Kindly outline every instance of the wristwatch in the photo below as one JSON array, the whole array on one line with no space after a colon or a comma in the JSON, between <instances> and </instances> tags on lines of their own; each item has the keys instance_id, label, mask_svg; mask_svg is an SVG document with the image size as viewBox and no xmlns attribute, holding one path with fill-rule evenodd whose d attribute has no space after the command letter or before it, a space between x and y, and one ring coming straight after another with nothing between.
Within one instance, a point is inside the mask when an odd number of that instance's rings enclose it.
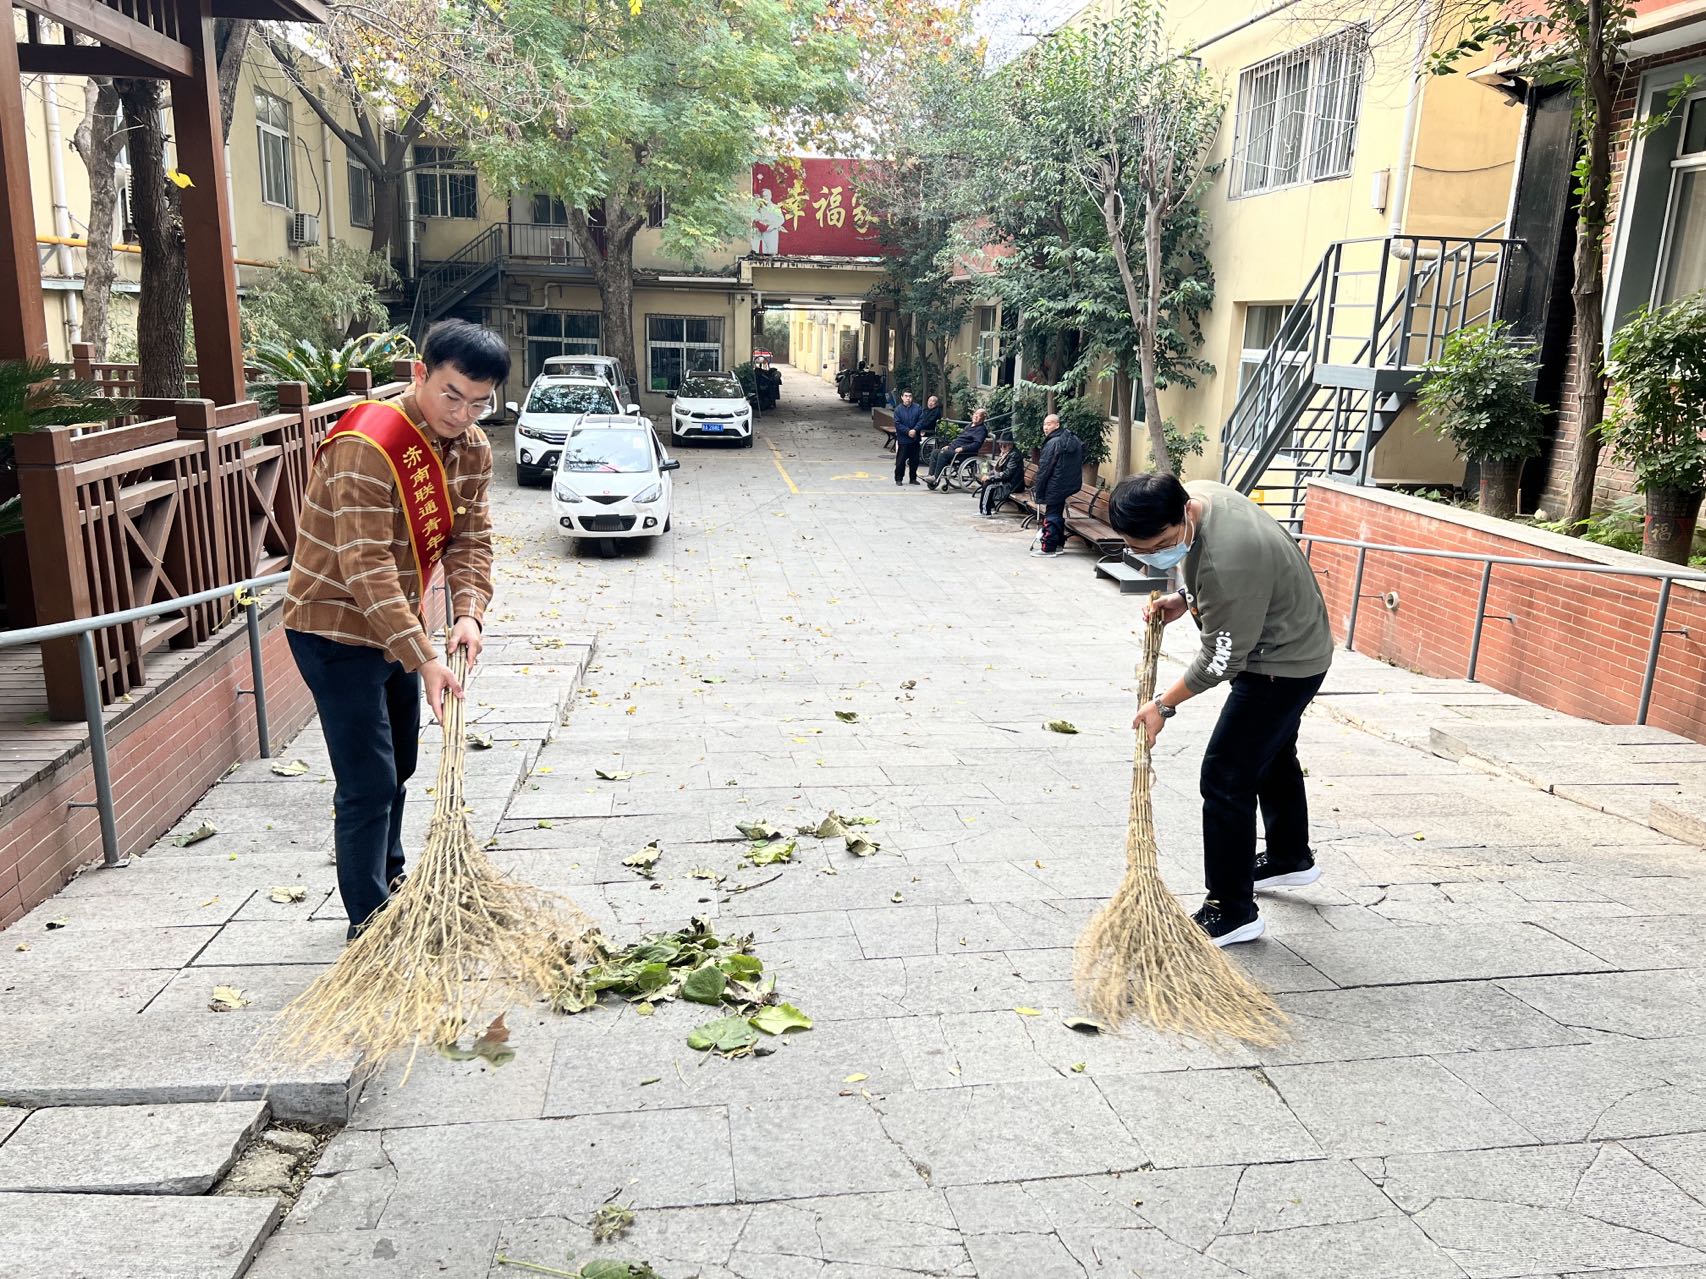
<instances>
[{"instance_id":1,"label":"wristwatch","mask_svg":"<svg viewBox=\"0 0 1706 1279\"><path fill-rule=\"evenodd\" d=\"M1154 699L1153 704L1164 721L1173 717L1177 714L1177 707L1166 704L1158 697Z\"/></svg>"}]
</instances>

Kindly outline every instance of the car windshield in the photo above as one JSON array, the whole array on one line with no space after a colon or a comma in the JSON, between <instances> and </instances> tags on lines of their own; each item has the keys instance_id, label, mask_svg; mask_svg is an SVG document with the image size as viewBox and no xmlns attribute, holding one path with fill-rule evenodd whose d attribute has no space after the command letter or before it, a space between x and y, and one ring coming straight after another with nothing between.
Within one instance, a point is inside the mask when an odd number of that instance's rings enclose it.
<instances>
[{"instance_id":1,"label":"car windshield","mask_svg":"<svg viewBox=\"0 0 1706 1279\"><path fill-rule=\"evenodd\" d=\"M607 366L593 361L553 358L547 362L546 368L552 374L557 376L588 377L606 381L611 380L612 370Z\"/></svg>"},{"instance_id":2,"label":"car windshield","mask_svg":"<svg viewBox=\"0 0 1706 1279\"><path fill-rule=\"evenodd\" d=\"M744 393L739 383L735 379L695 375L684 380L678 393L678 398L701 399L744 399Z\"/></svg>"},{"instance_id":3,"label":"car windshield","mask_svg":"<svg viewBox=\"0 0 1706 1279\"><path fill-rule=\"evenodd\" d=\"M535 387L530 396L525 410L530 413L561 414L618 413L619 409L612 391L605 385L557 384Z\"/></svg>"},{"instance_id":4,"label":"car windshield","mask_svg":"<svg viewBox=\"0 0 1706 1279\"><path fill-rule=\"evenodd\" d=\"M609 428L595 428L572 432L565 445L560 464L563 471L578 472L629 473L645 472L652 468L653 460L649 432Z\"/></svg>"}]
</instances>

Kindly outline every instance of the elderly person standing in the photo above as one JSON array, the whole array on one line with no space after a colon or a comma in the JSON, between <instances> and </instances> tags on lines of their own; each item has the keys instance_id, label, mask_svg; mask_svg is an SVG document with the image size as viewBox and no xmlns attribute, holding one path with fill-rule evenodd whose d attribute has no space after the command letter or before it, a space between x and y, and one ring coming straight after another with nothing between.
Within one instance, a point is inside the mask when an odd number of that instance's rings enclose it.
<instances>
[{"instance_id":1,"label":"elderly person standing","mask_svg":"<svg viewBox=\"0 0 1706 1279\"><path fill-rule=\"evenodd\" d=\"M1032 495L1042 522L1042 533L1039 546L1031 551L1033 557L1057 557L1064 553L1066 533L1064 516L1065 504L1082 487L1083 450L1081 441L1070 432L1062 429L1059 416L1051 412L1043 421L1044 440Z\"/></svg>"},{"instance_id":2,"label":"elderly person standing","mask_svg":"<svg viewBox=\"0 0 1706 1279\"><path fill-rule=\"evenodd\" d=\"M917 472L924 435L924 410L914 402L911 390L902 391L899 407L894 410L895 442L895 464L894 477L896 486L902 486L909 474L911 484L918 484Z\"/></svg>"}]
</instances>

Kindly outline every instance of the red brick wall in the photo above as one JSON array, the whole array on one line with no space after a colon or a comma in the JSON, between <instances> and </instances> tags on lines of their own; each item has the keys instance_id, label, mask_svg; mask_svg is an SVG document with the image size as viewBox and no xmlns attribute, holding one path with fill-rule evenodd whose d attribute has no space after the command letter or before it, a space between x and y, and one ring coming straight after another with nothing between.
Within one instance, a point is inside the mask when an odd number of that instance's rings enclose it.
<instances>
[{"instance_id":1,"label":"red brick wall","mask_svg":"<svg viewBox=\"0 0 1706 1279\"><path fill-rule=\"evenodd\" d=\"M1699 58L1706 53L1706 45L1694 45L1626 65L1614 113L1616 129L1611 158L1612 182L1605 246L1606 285L1609 290L1617 218L1636 141L1635 128L1639 106L1638 95L1643 75L1650 71ZM1570 369L1564 378L1563 403L1558 416L1556 445L1541 496L1541 507L1557 519L1567 495L1574 464L1574 456L1581 431L1572 403L1575 385L1573 340ZM1602 450L1596 481L1595 509L1602 509L1618 498L1637 492L1632 472L1612 464Z\"/></svg>"},{"instance_id":2,"label":"red brick wall","mask_svg":"<svg viewBox=\"0 0 1706 1279\"><path fill-rule=\"evenodd\" d=\"M110 728L108 746L119 844L124 855L142 851L179 820L234 763L259 756L252 700L236 693L251 682L246 628L235 624L218 634L202 657L176 675ZM93 776L85 749L6 808L0 831L0 928L56 893L77 869L101 858L99 822L95 809L67 809L68 802L94 800ZM263 655L270 733L276 750L313 716L313 704L290 655L281 621L282 605L274 605L263 618ZM442 626L442 597L436 590L429 595L429 623Z\"/></svg>"},{"instance_id":3,"label":"red brick wall","mask_svg":"<svg viewBox=\"0 0 1706 1279\"><path fill-rule=\"evenodd\" d=\"M1552 709L1603 722L1634 723L1660 583L1651 579L1500 566L1493 573L1477 671L1478 681ZM1368 552L1356 631L1356 651L1424 674L1463 679L1467 668L1482 567L1476 563ZM1656 562L1396 494L1315 483L1308 492L1305 533L1399 545L1527 558L1638 566ZM1665 626L1689 628L1689 634L1664 636L1648 723L1706 742L1706 589L1680 581L1674 586ZM1338 640L1344 639L1354 581L1356 550L1316 544L1310 551ZM1389 611L1378 596L1395 589L1400 596L1397 611Z\"/></svg>"}]
</instances>

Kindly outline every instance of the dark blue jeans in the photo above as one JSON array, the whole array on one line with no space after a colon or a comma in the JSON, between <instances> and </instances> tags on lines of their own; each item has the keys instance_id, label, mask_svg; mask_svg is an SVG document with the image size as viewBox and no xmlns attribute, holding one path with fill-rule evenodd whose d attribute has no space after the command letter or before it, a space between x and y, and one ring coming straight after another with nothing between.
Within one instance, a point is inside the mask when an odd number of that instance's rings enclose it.
<instances>
[{"instance_id":1,"label":"dark blue jeans","mask_svg":"<svg viewBox=\"0 0 1706 1279\"><path fill-rule=\"evenodd\" d=\"M1234 912L1252 907L1256 841L1256 818L1259 807L1269 856L1277 865L1297 864L1310 852L1308 810L1304 776L1296 753L1301 716L1321 686L1325 675L1291 678L1244 673L1235 676L1204 757L1201 772L1205 879L1208 897Z\"/></svg>"},{"instance_id":2,"label":"dark blue jeans","mask_svg":"<svg viewBox=\"0 0 1706 1279\"><path fill-rule=\"evenodd\" d=\"M335 780L335 843L339 892L354 934L388 899L391 882L405 870L401 831L407 784L417 764L421 693L420 679L376 648L345 644L306 632L286 631L292 654L315 701Z\"/></svg>"}]
</instances>

